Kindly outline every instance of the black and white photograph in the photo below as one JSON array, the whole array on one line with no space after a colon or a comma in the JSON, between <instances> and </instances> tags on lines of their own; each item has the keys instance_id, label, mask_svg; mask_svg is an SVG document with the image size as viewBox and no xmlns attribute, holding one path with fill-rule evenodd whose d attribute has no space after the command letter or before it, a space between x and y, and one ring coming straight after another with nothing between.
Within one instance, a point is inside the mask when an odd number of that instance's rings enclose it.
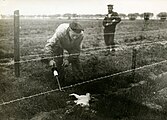
<instances>
[{"instance_id":1,"label":"black and white photograph","mask_svg":"<svg viewBox=\"0 0 167 120\"><path fill-rule=\"evenodd\" d=\"M0 0L0 120L167 120L167 11L167 0Z\"/></svg>"}]
</instances>

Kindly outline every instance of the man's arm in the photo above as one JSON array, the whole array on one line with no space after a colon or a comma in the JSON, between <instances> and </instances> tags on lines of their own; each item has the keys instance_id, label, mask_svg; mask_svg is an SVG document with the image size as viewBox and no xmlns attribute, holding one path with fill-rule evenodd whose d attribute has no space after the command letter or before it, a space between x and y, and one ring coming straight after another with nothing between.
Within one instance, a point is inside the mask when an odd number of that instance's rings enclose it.
<instances>
[{"instance_id":1,"label":"man's arm","mask_svg":"<svg viewBox=\"0 0 167 120\"><path fill-rule=\"evenodd\" d=\"M47 39L47 43L44 48L44 53L48 55L52 56L52 52L53 54L52 50L52 46L53 46L55 42L53 37L51 38L48 40ZM52 65L51 64L50 59L46 58L44 57L46 56L41 56L41 61L42 63L49 64L49 66L54 66ZM52 63L53 63L53 62L52 61Z\"/></svg>"},{"instance_id":2,"label":"man's arm","mask_svg":"<svg viewBox=\"0 0 167 120\"><path fill-rule=\"evenodd\" d=\"M47 44L45 46L45 53L50 54L52 54L52 47L54 46L55 42L55 38L54 37L50 38L48 41L47 39Z\"/></svg>"},{"instance_id":3,"label":"man's arm","mask_svg":"<svg viewBox=\"0 0 167 120\"><path fill-rule=\"evenodd\" d=\"M113 23L118 24L120 21L121 23L121 18L119 16L117 12L112 13L114 14L113 17L114 20Z\"/></svg>"},{"instance_id":4,"label":"man's arm","mask_svg":"<svg viewBox=\"0 0 167 120\"><path fill-rule=\"evenodd\" d=\"M121 20L121 19L118 15L118 13L114 12L112 16L109 18L108 18L107 14L105 17L103 21L103 26L106 27L111 25L115 25L119 23Z\"/></svg>"},{"instance_id":5,"label":"man's arm","mask_svg":"<svg viewBox=\"0 0 167 120\"><path fill-rule=\"evenodd\" d=\"M103 26L105 27L109 25L108 21L107 20L107 14L103 20Z\"/></svg>"}]
</instances>

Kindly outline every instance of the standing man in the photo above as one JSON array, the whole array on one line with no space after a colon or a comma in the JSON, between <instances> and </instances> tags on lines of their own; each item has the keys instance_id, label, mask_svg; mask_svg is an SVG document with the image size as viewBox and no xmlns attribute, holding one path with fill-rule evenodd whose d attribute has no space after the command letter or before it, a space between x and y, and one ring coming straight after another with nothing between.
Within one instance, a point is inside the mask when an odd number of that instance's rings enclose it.
<instances>
[{"instance_id":1,"label":"standing man","mask_svg":"<svg viewBox=\"0 0 167 120\"><path fill-rule=\"evenodd\" d=\"M73 74L74 79L80 79L80 77L83 77L82 70L80 64L79 58L81 46L81 43L83 39L83 31L84 31L83 27L79 24L75 22L71 22L73 23L64 23L59 25L56 30L54 35L48 40L47 41L47 45L46 43L45 49L46 53L50 53L53 56L61 56L54 59L54 60L50 61L50 65L55 66L57 69L59 75L58 76L60 80L60 81L64 82L65 76L64 69L64 65L70 63L72 64L72 68ZM65 49L69 54L68 61L66 60L65 62L63 59L63 55Z\"/></svg>"},{"instance_id":2,"label":"standing man","mask_svg":"<svg viewBox=\"0 0 167 120\"><path fill-rule=\"evenodd\" d=\"M112 49L112 51L115 51L114 46L115 45L114 38L115 30L116 26L121 20L121 19L118 15L118 13L113 11L113 5L110 4L106 6L108 6L108 13L105 17L103 21L104 31L104 35L105 45L106 43L108 53L106 54L110 53L110 46Z\"/></svg>"}]
</instances>

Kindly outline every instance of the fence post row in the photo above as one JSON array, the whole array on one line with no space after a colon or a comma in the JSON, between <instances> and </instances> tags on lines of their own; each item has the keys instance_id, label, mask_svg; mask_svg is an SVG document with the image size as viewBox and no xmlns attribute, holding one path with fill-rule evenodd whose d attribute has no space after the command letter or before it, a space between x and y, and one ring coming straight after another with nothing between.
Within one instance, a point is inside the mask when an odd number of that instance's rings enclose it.
<instances>
[{"instance_id":1,"label":"fence post row","mask_svg":"<svg viewBox=\"0 0 167 120\"><path fill-rule=\"evenodd\" d=\"M19 45L19 36L20 32L19 28L20 30L19 19L19 10L15 10L17 11L14 11L14 60L15 64L14 65L15 71L15 75L16 77L20 77L20 62L19 64L20 58L20 52L19 48L20 50Z\"/></svg>"}]
</instances>

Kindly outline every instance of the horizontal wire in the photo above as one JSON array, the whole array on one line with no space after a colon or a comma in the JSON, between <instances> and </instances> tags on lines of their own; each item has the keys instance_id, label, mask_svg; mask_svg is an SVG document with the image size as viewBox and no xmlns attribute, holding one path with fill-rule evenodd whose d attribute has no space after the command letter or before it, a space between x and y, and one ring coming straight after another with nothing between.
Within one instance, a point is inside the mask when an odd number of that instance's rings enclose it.
<instances>
[{"instance_id":1,"label":"horizontal wire","mask_svg":"<svg viewBox=\"0 0 167 120\"><path fill-rule=\"evenodd\" d=\"M0 39L0 42L7 41L10 39Z\"/></svg>"},{"instance_id":2,"label":"horizontal wire","mask_svg":"<svg viewBox=\"0 0 167 120\"><path fill-rule=\"evenodd\" d=\"M67 88L72 88L78 86L88 83L104 79L119 75L131 72L135 70L139 70L149 67L155 66L160 64L165 63L167 62L167 60L163 60L163 61L158 62L148 65L144 65L146 66L139 67L135 69L132 69L120 72L105 76L101 77L86 81L82 82L67 86L63 87L62 86L62 90L69 89ZM52 89L52 90L44 92L43 92L36 94L30 96L24 97L17 99L6 102L1 103L0 106L7 105L11 103L12 103L24 100L29 99L43 95L51 93L58 91L60 90L58 89Z\"/></svg>"},{"instance_id":3,"label":"horizontal wire","mask_svg":"<svg viewBox=\"0 0 167 120\"><path fill-rule=\"evenodd\" d=\"M71 54L63 55L55 56L45 57L28 60L27 60L15 61L17 62L12 61L9 63L0 63L1 66L10 65L12 65L16 63L23 63L27 62L38 61L48 59L52 59L60 57L67 57L72 56L79 55L79 53L74 53L76 54ZM134 46L138 46L138 47L142 45L149 45L157 43L162 43L160 44L165 43L167 43L167 41L159 41L157 42L153 42L149 43L151 42L140 44L141 43L137 44L136 44L129 46L125 46L125 45L121 47L119 45L117 46L119 46L118 49L119 50L128 49L129 48L133 48ZM105 51L106 51L106 47L107 49L111 49L106 46L104 47L99 47L84 49L82 52L86 52L88 50L95 51L100 51L98 52L102 51L100 52ZM35 56L46 55L46 56L50 54L40 54L38 55L32 55L30 56ZM108 46L111 47L115 45L110 45L112 46ZM82 53L81 54L82 56L83 54L84 53ZM86 55L84 54L85 57L87 54ZM23 56L22 58L24 58Z\"/></svg>"},{"instance_id":4,"label":"horizontal wire","mask_svg":"<svg viewBox=\"0 0 167 120\"><path fill-rule=\"evenodd\" d=\"M38 56L43 54L38 54L40 55L28 55L22 56L20 57L24 57L33 56L31 57L35 56L33 57ZM84 50L94 49L94 48L88 48L86 49L81 49ZM95 48L96 49L101 48L103 47L95 47ZM33 46L34 49L36 46ZM84 40L83 42L85 42ZM146 43L148 43L147 41ZM142 44L144 44L143 42ZM28 46L27 48L29 48ZM41 46L40 45L40 47L41 47ZM44 53L44 55L45 55L45 54Z\"/></svg>"},{"instance_id":5,"label":"horizontal wire","mask_svg":"<svg viewBox=\"0 0 167 120\"><path fill-rule=\"evenodd\" d=\"M102 48L102 49L106 47L97 47L93 48L81 49L84 51L94 49L98 49ZM34 56L34 57L39 55L30 55L31 56L33 57ZM24 57L28 57L29 55L24 55L26 56L21 56ZM144 44L145 44L145 43L141 43ZM41 55L43 54L38 54ZM83 42L85 42L84 40ZM161 42L163 42L162 40ZM146 44L147 43L148 43L147 41ZM43 55L45 55L44 53ZM166 41L166 40L165 39L165 41ZM149 42L149 43L150 43L151 42Z\"/></svg>"},{"instance_id":6,"label":"horizontal wire","mask_svg":"<svg viewBox=\"0 0 167 120\"><path fill-rule=\"evenodd\" d=\"M140 31L126 32L117 32L113 33L116 35L123 34L130 34L144 32L144 33L151 32L159 32L163 31L167 32L167 29L159 29L155 30L147 30L143 31L145 30ZM105 35L114 34L112 33L101 33L99 34L98 35ZM10 38L6 39L0 39L0 43L2 41L8 41L9 39ZM43 37L35 37L38 38L45 38ZM98 34L90 34L92 35L96 35ZM22 39L26 39L24 38L19 38Z\"/></svg>"},{"instance_id":7,"label":"horizontal wire","mask_svg":"<svg viewBox=\"0 0 167 120\"><path fill-rule=\"evenodd\" d=\"M161 29L159 30L154 30L142 31L128 32L124 32L116 33L118 32L114 33L107 33L97 34L100 35L108 35L113 34L117 35L122 34L129 34L142 32L141 33L153 32L157 31L155 32L159 31L158 32L162 31L167 32L167 29ZM23 46L21 47L24 48L37 48L38 47L38 48L43 46ZM120 37L123 38L126 36L131 36L132 35L127 35L123 36ZM89 40L85 40L82 42L89 42ZM45 37L36 37L39 39L40 39ZM93 35L98 35L96 34L90 34ZM24 39L26 38L22 38L20 39ZM119 39L118 37L117 39ZM48 37L48 39L49 39L49 38Z\"/></svg>"},{"instance_id":8,"label":"horizontal wire","mask_svg":"<svg viewBox=\"0 0 167 120\"><path fill-rule=\"evenodd\" d=\"M135 46L148 45L149 45L157 43L167 43L166 39L165 41L151 42L152 43L148 42L136 44L130 45L132 46L121 45L121 48L120 45L110 45L109 47L116 47L117 48L118 46L119 49L130 48L134 47ZM99 51L99 49L106 49L107 47L108 46L103 46L105 47L96 47L92 48L82 49L81 52L86 52L90 50L91 51ZM61 54L60 56L56 56L50 57L48 58L62 57L63 57ZM31 55L34 56L46 55L50 55L48 54L41 54L37 55ZM78 55L76 54L69 54L72 55ZM67 57L70 55L65 56ZM43 59L45 59L44 57ZM47 57L46 58L47 60Z\"/></svg>"},{"instance_id":9,"label":"horizontal wire","mask_svg":"<svg viewBox=\"0 0 167 120\"><path fill-rule=\"evenodd\" d=\"M126 34L130 34L139 33L143 33L156 32L163 32L161 31L167 32L167 29L158 29L156 30L146 30L144 31L145 30L141 31L125 32L116 32L114 33L115 35ZM94 34L91 33L91 35L107 35L114 34L112 33L100 33L96 34L98 33ZM43 37L34 37L36 38L40 38L38 39L43 38L45 37ZM26 39L24 38L19 38L22 39ZM48 39L49 39L49 38L48 37Z\"/></svg>"}]
</instances>

